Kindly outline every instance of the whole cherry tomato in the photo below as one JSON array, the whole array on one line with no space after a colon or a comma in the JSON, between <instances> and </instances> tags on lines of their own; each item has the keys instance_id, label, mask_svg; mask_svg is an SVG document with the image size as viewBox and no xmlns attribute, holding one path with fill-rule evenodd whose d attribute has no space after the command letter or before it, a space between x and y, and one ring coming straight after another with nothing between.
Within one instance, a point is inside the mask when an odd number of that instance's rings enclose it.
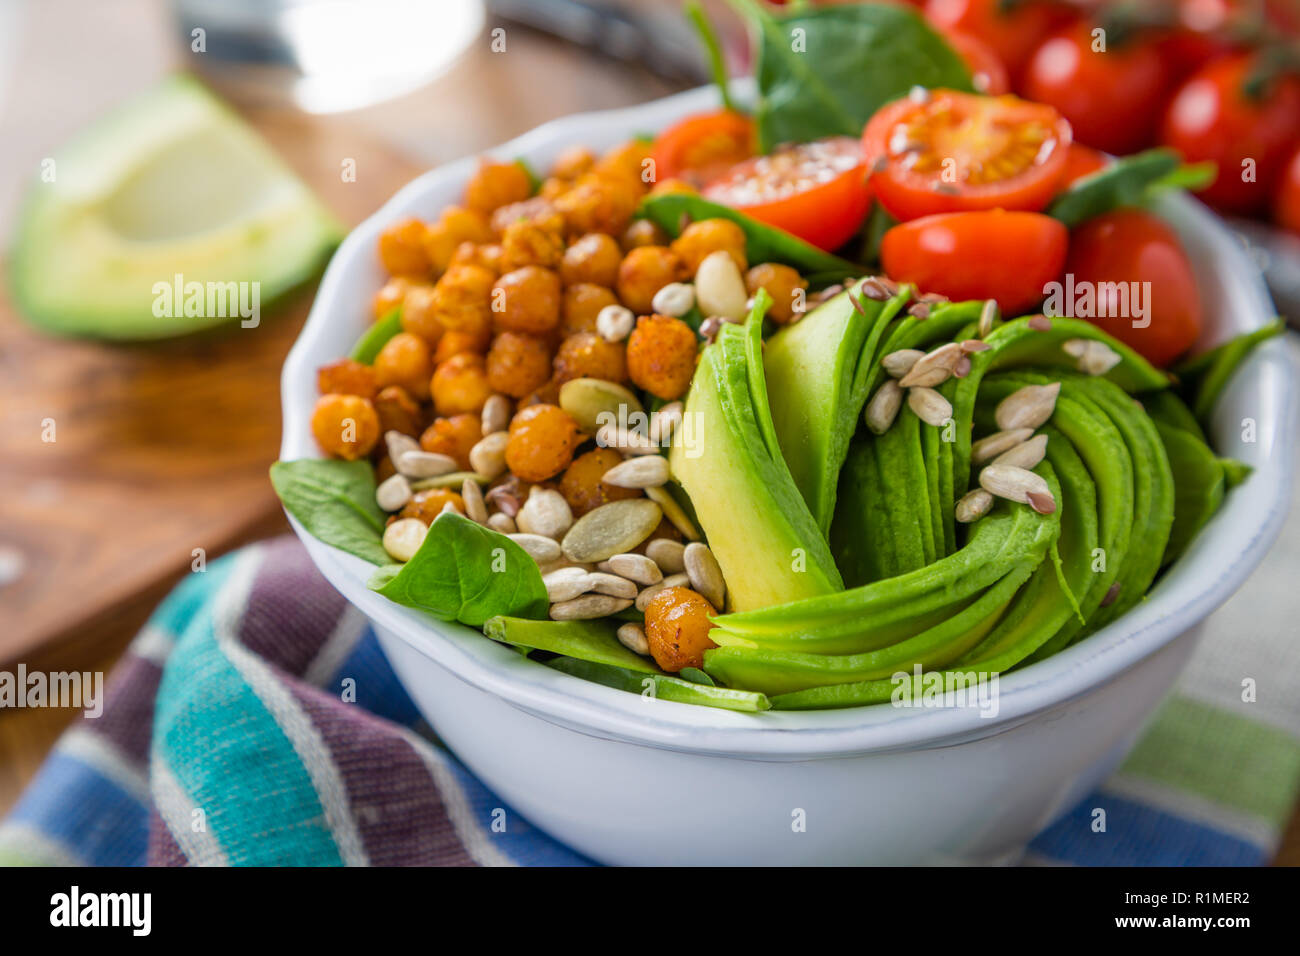
<instances>
[{"instance_id":1,"label":"whole cherry tomato","mask_svg":"<svg viewBox=\"0 0 1300 956\"><path fill-rule=\"evenodd\" d=\"M1029 99L1053 105L1070 123L1077 141L1117 155L1137 151L1152 141L1166 94L1165 67L1155 43L1136 36L1114 44L1094 38L1092 24L1082 22L1048 38L1031 57L1023 77L1022 92Z\"/></svg>"},{"instance_id":2,"label":"whole cherry tomato","mask_svg":"<svg viewBox=\"0 0 1300 956\"><path fill-rule=\"evenodd\" d=\"M997 56L1014 78L1018 76L1031 55L1045 37L1069 15L1063 5L1037 0L927 0L924 10L926 17L942 30L957 30L984 42Z\"/></svg>"},{"instance_id":3,"label":"whole cherry tomato","mask_svg":"<svg viewBox=\"0 0 1300 956\"><path fill-rule=\"evenodd\" d=\"M957 30L943 30L944 38L964 62L971 72L973 85L977 92L989 95L1001 95L1011 92L1010 78L1006 67L992 48L982 40Z\"/></svg>"},{"instance_id":4,"label":"whole cherry tomato","mask_svg":"<svg viewBox=\"0 0 1300 956\"><path fill-rule=\"evenodd\" d=\"M1111 161L1106 155L1090 147L1077 143L1073 143L1070 148L1065 170L1061 184L1062 190L1076 181L1101 170L1110 165Z\"/></svg>"},{"instance_id":5,"label":"whole cherry tomato","mask_svg":"<svg viewBox=\"0 0 1300 956\"><path fill-rule=\"evenodd\" d=\"M992 210L928 216L892 227L882 239L881 261L889 278L914 284L923 292L939 293L955 300L996 298L1003 313L1011 315L1025 311L1044 298L1046 285L1059 279L1067 254L1068 230L1059 220L1037 213Z\"/></svg>"},{"instance_id":6,"label":"whole cherry tomato","mask_svg":"<svg viewBox=\"0 0 1300 956\"><path fill-rule=\"evenodd\" d=\"M1118 314L1082 316L1136 350L1156 366L1164 367L1184 353L1198 339L1202 324L1202 305L1193 269L1174 231L1148 212L1123 208L1089 220L1073 230L1065 271L1077 290L1090 283L1094 298L1094 313L1104 311ZM1128 292L1129 306L1126 311L1121 304L1124 290Z\"/></svg>"},{"instance_id":7,"label":"whole cherry tomato","mask_svg":"<svg viewBox=\"0 0 1300 956\"><path fill-rule=\"evenodd\" d=\"M1180 152L1190 162L1210 160L1218 164L1218 178L1198 195L1212 206L1231 213L1248 214L1263 211L1274 192L1290 150L1300 136L1300 79L1284 73L1261 78L1261 63L1254 55L1240 54L1211 63L1188 79L1171 100L1163 120L1162 141Z\"/></svg>"},{"instance_id":8,"label":"whole cherry tomato","mask_svg":"<svg viewBox=\"0 0 1300 956\"><path fill-rule=\"evenodd\" d=\"M1300 236L1300 148L1297 148L1286 165L1274 204L1275 217L1278 224Z\"/></svg>"}]
</instances>

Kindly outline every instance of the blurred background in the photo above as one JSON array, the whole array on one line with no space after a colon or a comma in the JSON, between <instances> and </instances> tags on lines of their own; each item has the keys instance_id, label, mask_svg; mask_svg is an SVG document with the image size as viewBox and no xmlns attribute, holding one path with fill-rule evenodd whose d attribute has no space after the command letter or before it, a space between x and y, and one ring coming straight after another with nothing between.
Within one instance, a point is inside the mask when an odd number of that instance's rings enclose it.
<instances>
[{"instance_id":1,"label":"blurred background","mask_svg":"<svg viewBox=\"0 0 1300 956\"><path fill-rule=\"evenodd\" d=\"M405 182L434 165L483 150L557 116L645 101L707 81L705 57L674 0L56 0L0 0L0 255L9 259L24 193L57 148L119 103L177 70L198 73L248 122L347 228L357 225ZM244 542L288 529L265 475L279 445L278 370L311 305L310 285L271 309L257 328L215 330L148 344L113 344L50 334L24 321L7 290L7 273L0 286L0 669L107 670L158 601L201 553L208 560ZM1300 554L1300 524L1293 518L1265 566L1210 623L1215 631L1242 636L1242 654L1259 670L1300 667L1300 648L1279 660L1273 646L1253 659L1249 637L1262 620L1287 620ZM0 814L7 810L73 711L0 711ZM1178 34L1199 64L1229 53L1241 39L1237 14L1262 10L1257 3L1195 0L1166 7L1196 27ZM1269 224L1272 209L1235 217L1273 281L1280 310L1295 320L1297 239ZM745 32L724 1L706 3L734 73L749 67ZM1066 88L1088 81L1068 73L1069 45L1043 61ZM1166 97L1189 74L1163 59L1156 83ZM1140 120L1134 149L1158 141L1154 113ZM1300 834L1294 821L1282 858L1300 863ZM1064 7L1063 32L1093 2ZM1283 31L1294 5L1282 2L1279 17L1269 28ZM1137 73L1120 81L1125 96L1136 91ZM47 422L56 424L57 440L41 440ZM1159 4L1129 3L1136 15ZM339 175L349 159L356 176Z\"/></svg>"}]
</instances>

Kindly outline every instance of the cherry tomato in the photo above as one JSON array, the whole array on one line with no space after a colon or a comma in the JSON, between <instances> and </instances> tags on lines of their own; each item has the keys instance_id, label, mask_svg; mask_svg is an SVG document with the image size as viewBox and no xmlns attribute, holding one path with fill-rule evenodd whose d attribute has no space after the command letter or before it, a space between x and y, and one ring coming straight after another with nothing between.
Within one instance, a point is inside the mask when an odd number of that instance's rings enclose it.
<instances>
[{"instance_id":1,"label":"cherry tomato","mask_svg":"<svg viewBox=\"0 0 1300 956\"><path fill-rule=\"evenodd\" d=\"M850 137L832 137L812 142L783 146L768 155L751 158L735 166L709 184L703 192L708 199L742 210L752 218L784 230L826 251L838 248L857 232L871 207L871 193L858 142Z\"/></svg>"},{"instance_id":2,"label":"cherry tomato","mask_svg":"<svg viewBox=\"0 0 1300 956\"><path fill-rule=\"evenodd\" d=\"M1274 204L1275 218L1280 225L1300 236L1300 148L1296 149L1286 166Z\"/></svg>"},{"instance_id":3,"label":"cherry tomato","mask_svg":"<svg viewBox=\"0 0 1300 956\"><path fill-rule=\"evenodd\" d=\"M1008 2L1004 0L928 0L924 9L926 17L941 30L955 29L984 42L1005 66L1012 76L1016 77L1044 37L1062 22L1063 9L1056 4L1040 2Z\"/></svg>"},{"instance_id":4,"label":"cherry tomato","mask_svg":"<svg viewBox=\"0 0 1300 956\"><path fill-rule=\"evenodd\" d=\"M1128 288L1141 295L1146 314L1139 319L1138 310L1131 304L1126 315L1103 317L1084 317L1140 353L1154 364L1163 368L1184 353L1198 338L1202 323L1202 306L1192 267L1175 233L1150 213L1134 209L1122 209L1092 219L1073 230L1065 272L1072 276L1076 290L1089 282L1098 301L1103 298L1101 283L1133 283ZM1123 308L1114 295L1108 295L1110 313ZM1135 329L1134 322L1146 325Z\"/></svg>"},{"instance_id":5,"label":"cherry tomato","mask_svg":"<svg viewBox=\"0 0 1300 956\"><path fill-rule=\"evenodd\" d=\"M1061 185L1062 190L1076 181L1108 167L1111 161L1106 155L1090 147L1077 143L1073 143L1070 148Z\"/></svg>"},{"instance_id":6,"label":"cherry tomato","mask_svg":"<svg viewBox=\"0 0 1300 956\"><path fill-rule=\"evenodd\" d=\"M943 37L961 58L972 73L973 86L978 92L989 95L1002 95L1010 92L1011 86L1007 69L993 49L981 39L957 30L943 30Z\"/></svg>"},{"instance_id":7,"label":"cherry tomato","mask_svg":"<svg viewBox=\"0 0 1300 956\"><path fill-rule=\"evenodd\" d=\"M1058 191L1071 142L1071 127L1053 108L1008 96L988 97L938 89L922 99L907 97L882 107L869 122L863 134L863 157L873 171L870 182L879 200L896 219L905 220L938 213L995 208L1031 211L1042 210Z\"/></svg>"},{"instance_id":8,"label":"cherry tomato","mask_svg":"<svg viewBox=\"0 0 1300 956\"><path fill-rule=\"evenodd\" d=\"M940 293L953 300L996 298L1004 314L1012 315L1027 310L1045 297L1044 286L1059 278L1067 253L1068 231L1060 221L1038 213L992 210L934 215L904 223L890 229L882 239L881 262L890 278L914 284L923 292Z\"/></svg>"},{"instance_id":9,"label":"cherry tomato","mask_svg":"<svg viewBox=\"0 0 1300 956\"><path fill-rule=\"evenodd\" d=\"M1117 155L1136 151L1149 144L1165 101L1166 86L1164 64L1155 44L1135 36L1122 43L1107 43L1103 51L1096 50L1091 23L1080 23L1048 38L1032 56L1023 75L1022 91L1027 98L1054 106L1070 123L1077 141Z\"/></svg>"},{"instance_id":10,"label":"cherry tomato","mask_svg":"<svg viewBox=\"0 0 1300 956\"><path fill-rule=\"evenodd\" d=\"M695 179L699 182L706 182L735 164L754 155L756 151L755 123L747 116L726 109L715 112L690 116L662 132L653 144L651 155L654 160L656 179L661 181L673 178Z\"/></svg>"},{"instance_id":11,"label":"cherry tomato","mask_svg":"<svg viewBox=\"0 0 1300 956\"><path fill-rule=\"evenodd\" d=\"M1244 214L1262 211L1273 193L1292 145L1300 138L1300 80L1288 75L1276 75L1255 96L1247 89L1259 62L1247 53L1215 61L1193 75L1176 93L1163 119L1162 142L1178 150L1189 161L1213 160L1219 167L1216 181L1197 195L1223 211Z\"/></svg>"}]
</instances>

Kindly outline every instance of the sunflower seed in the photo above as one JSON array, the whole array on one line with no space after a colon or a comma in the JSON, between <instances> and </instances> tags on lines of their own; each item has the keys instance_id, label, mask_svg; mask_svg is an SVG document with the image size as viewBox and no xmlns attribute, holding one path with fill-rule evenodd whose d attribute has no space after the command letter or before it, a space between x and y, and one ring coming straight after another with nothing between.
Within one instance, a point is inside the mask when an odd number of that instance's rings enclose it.
<instances>
[{"instance_id":1,"label":"sunflower seed","mask_svg":"<svg viewBox=\"0 0 1300 956\"><path fill-rule=\"evenodd\" d=\"M693 589L700 593L716 610L722 610L725 597L725 583L720 566L708 546L698 542L693 542L684 549L684 562L687 575Z\"/></svg>"},{"instance_id":2,"label":"sunflower seed","mask_svg":"<svg viewBox=\"0 0 1300 956\"><path fill-rule=\"evenodd\" d=\"M1029 428L1020 428L996 432L973 443L971 447L971 464L979 465L991 460L1025 441L1033 434L1033 430Z\"/></svg>"},{"instance_id":3,"label":"sunflower seed","mask_svg":"<svg viewBox=\"0 0 1300 956\"><path fill-rule=\"evenodd\" d=\"M991 464L996 465L1011 465L1026 469L1033 469L1044 459L1048 438L1046 434L1039 434L1013 447L994 458Z\"/></svg>"},{"instance_id":4,"label":"sunflower seed","mask_svg":"<svg viewBox=\"0 0 1300 956\"><path fill-rule=\"evenodd\" d=\"M1030 496L1038 497L1040 503L1052 502L1052 511L1055 505L1047 482L1039 475L1026 469L1011 465L990 464L981 470L979 477L980 486L991 494L1017 502L1029 504L1042 513L1042 508L1032 502Z\"/></svg>"},{"instance_id":5,"label":"sunflower seed","mask_svg":"<svg viewBox=\"0 0 1300 956\"><path fill-rule=\"evenodd\" d=\"M672 282L660 288L654 295L652 301L652 308L655 313L671 317L678 318L689 312L695 306L695 290L690 284L678 282Z\"/></svg>"},{"instance_id":6,"label":"sunflower seed","mask_svg":"<svg viewBox=\"0 0 1300 956\"><path fill-rule=\"evenodd\" d=\"M634 622L630 622L619 627L616 633L617 638L621 644L639 655L650 656L650 647L643 626Z\"/></svg>"},{"instance_id":7,"label":"sunflower seed","mask_svg":"<svg viewBox=\"0 0 1300 956\"><path fill-rule=\"evenodd\" d=\"M964 378L969 375L972 367L972 363L968 355L963 353L957 363L953 370L953 376L960 379Z\"/></svg>"},{"instance_id":8,"label":"sunflower seed","mask_svg":"<svg viewBox=\"0 0 1300 956\"><path fill-rule=\"evenodd\" d=\"M489 396L484 405L481 415L481 431L483 436L489 436L495 433L503 432L508 428L512 413L512 404L510 398L500 393Z\"/></svg>"},{"instance_id":9,"label":"sunflower seed","mask_svg":"<svg viewBox=\"0 0 1300 956\"><path fill-rule=\"evenodd\" d=\"M447 455L418 450L409 450L401 453L395 464L398 472L410 478L422 479L436 477L456 471L458 466L455 459Z\"/></svg>"},{"instance_id":10,"label":"sunflower seed","mask_svg":"<svg viewBox=\"0 0 1300 956\"><path fill-rule=\"evenodd\" d=\"M1121 361L1121 356L1104 342L1088 339L1069 339L1062 346L1064 351L1076 359L1076 367L1078 371L1094 376L1104 375Z\"/></svg>"},{"instance_id":11,"label":"sunflower seed","mask_svg":"<svg viewBox=\"0 0 1300 956\"><path fill-rule=\"evenodd\" d=\"M663 485L669 478L669 464L667 458L658 455L652 456L646 455L627 459L607 471L602 477L601 482L623 488L638 489Z\"/></svg>"},{"instance_id":12,"label":"sunflower seed","mask_svg":"<svg viewBox=\"0 0 1300 956\"><path fill-rule=\"evenodd\" d=\"M421 451L420 445L415 438L395 430L390 430L385 433L385 441L390 459L395 465L401 455L408 451Z\"/></svg>"},{"instance_id":13,"label":"sunflower seed","mask_svg":"<svg viewBox=\"0 0 1300 956\"><path fill-rule=\"evenodd\" d=\"M649 437L639 431L626 429L613 423L607 423L599 427L595 433L596 444L600 447L612 448L623 454L629 456L658 455L659 446L650 441Z\"/></svg>"},{"instance_id":14,"label":"sunflower seed","mask_svg":"<svg viewBox=\"0 0 1300 956\"><path fill-rule=\"evenodd\" d=\"M982 488L977 488L969 492L957 501L955 508L955 519L961 523L970 523L981 517L989 511L993 502L993 495Z\"/></svg>"},{"instance_id":15,"label":"sunflower seed","mask_svg":"<svg viewBox=\"0 0 1300 956\"><path fill-rule=\"evenodd\" d=\"M1050 319L1044 315L1038 315L1031 318L1027 321L1027 327L1035 331L1050 331L1052 327Z\"/></svg>"},{"instance_id":16,"label":"sunflower seed","mask_svg":"<svg viewBox=\"0 0 1300 956\"><path fill-rule=\"evenodd\" d=\"M557 621L570 620L591 620L616 614L628 608L633 602L629 599L623 599L601 594L585 594L577 598L552 605L550 609L550 618Z\"/></svg>"},{"instance_id":17,"label":"sunflower seed","mask_svg":"<svg viewBox=\"0 0 1300 956\"><path fill-rule=\"evenodd\" d=\"M684 559L684 545L680 542L667 538L658 538L651 541L646 545L645 554L651 560L666 574L673 574L682 572L685 568Z\"/></svg>"},{"instance_id":18,"label":"sunflower seed","mask_svg":"<svg viewBox=\"0 0 1300 956\"><path fill-rule=\"evenodd\" d=\"M949 401L937 391L927 387L914 387L908 390L908 404L912 411L925 423L937 427L943 426L952 416L953 410Z\"/></svg>"},{"instance_id":19,"label":"sunflower seed","mask_svg":"<svg viewBox=\"0 0 1300 956\"><path fill-rule=\"evenodd\" d=\"M948 379L963 355L960 345L956 343L947 343L924 355L914 363L908 373L900 379L899 384L906 389L915 386L931 387L941 384Z\"/></svg>"},{"instance_id":20,"label":"sunflower seed","mask_svg":"<svg viewBox=\"0 0 1300 956\"><path fill-rule=\"evenodd\" d=\"M711 316L704 319L699 326L698 334L709 343L713 343L723 324L725 324L724 320L715 316Z\"/></svg>"},{"instance_id":21,"label":"sunflower seed","mask_svg":"<svg viewBox=\"0 0 1300 956\"><path fill-rule=\"evenodd\" d=\"M926 353L917 349L900 349L886 355L881 359L881 364L887 374L895 378L903 378Z\"/></svg>"},{"instance_id":22,"label":"sunflower seed","mask_svg":"<svg viewBox=\"0 0 1300 956\"><path fill-rule=\"evenodd\" d=\"M507 535L540 565L552 562L560 558L562 553L560 544L553 539L536 534L524 533L516 533Z\"/></svg>"},{"instance_id":23,"label":"sunflower seed","mask_svg":"<svg viewBox=\"0 0 1300 956\"><path fill-rule=\"evenodd\" d=\"M998 303L993 299L988 299L983 302L977 326L977 335L980 339L984 339L990 334L999 318L999 310Z\"/></svg>"},{"instance_id":24,"label":"sunflower seed","mask_svg":"<svg viewBox=\"0 0 1300 956\"><path fill-rule=\"evenodd\" d=\"M661 447L667 444L683 420L684 410L683 402L675 401L665 405L652 415L649 424L649 437L651 442Z\"/></svg>"},{"instance_id":25,"label":"sunflower seed","mask_svg":"<svg viewBox=\"0 0 1300 956\"><path fill-rule=\"evenodd\" d=\"M610 502L594 509L577 520L564 536L562 544L563 552L570 560L579 562L602 561L616 554L632 551L655 530L664 513L658 504L644 497Z\"/></svg>"},{"instance_id":26,"label":"sunflower seed","mask_svg":"<svg viewBox=\"0 0 1300 956\"><path fill-rule=\"evenodd\" d=\"M888 301L893 295L881 277L869 277L861 281L858 287L861 295L875 301Z\"/></svg>"},{"instance_id":27,"label":"sunflower seed","mask_svg":"<svg viewBox=\"0 0 1300 956\"><path fill-rule=\"evenodd\" d=\"M589 574L584 568L573 566L566 566L544 574L542 580L550 603L559 603L573 599L589 591L588 582Z\"/></svg>"},{"instance_id":28,"label":"sunflower seed","mask_svg":"<svg viewBox=\"0 0 1300 956\"><path fill-rule=\"evenodd\" d=\"M587 574L587 590L593 593L605 594L621 598L634 599L638 592L638 585L631 580L608 572L594 571Z\"/></svg>"},{"instance_id":29,"label":"sunflower seed","mask_svg":"<svg viewBox=\"0 0 1300 956\"><path fill-rule=\"evenodd\" d=\"M991 346L988 343L978 339L966 339L959 343L963 352L968 354L990 350Z\"/></svg>"},{"instance_id":30,"label":"sunflower seed","mask_svg":"<svg viewBox=\"0 0 1300 956\"><path fill-rule=\"evenodd\" d=\"M700 533L690 518L669 491L663 486L644 488L645 496L660 506L664 517L689 541L696 541L700 539Z\"/></svg>"},{"instance_id":31,"label":"sunflower seed","mask_svg":"<svg viewBox=\"0 0 1300 956\"><path fill-rule=\"evenodd\" d=\"M538 535L557 540L561 539L574 523L572 511L567 501L559 492L549 488L534 486L531 490L527 500L514 517L520 530L525 533Z\"/></svg>"},{"instance_id":32,"label":"sunflower seed","mask_svg":"<svg viewBox=\"0 0 1300 956\"><path fill-rule=\"evenodd\" d=\"M1038 514L1052 514L1056 509L1056 502L1050 493L1032 491L1027 493L1027 502Z\"/></svg>"},{"instance_id":33,"label":"sunflower seed","mask_svg":"<svg viewBox=\"0 0 1300 956\"><path fill-rule=\"evenodd\" d=\"M419 549L428 533L428 526L422 521L416 518L406 518L395 521L387 526L383 534L382 543L386 552L397 561L405 563L410 560Z\"/></svg>"},{"instance_id":34,"label":"sunflower seed","mask_svg":"<svg viewBox=\"0 0 1300 956\"><path fill-rule=\"evenodd\" d=\"M478 524L486 524L488 514L482 491L477 482L471 478L466 478L462 484L461 496L465 504L465 513L468 518Z\"/></svg>"},{"instance_id":35,"label":"sunflower seed","mask_svg":"<svg viewBox=\"0 0 1300 956\"><path fill-rule=\"evenodd\" d=\"M489 528L500 533L509 535L517 532L517 527L516 523L512 517L502 512L498 512L489 516L486 523Z\"/></svg>"},{"instance_id":36,"label":"sunflower seed","mask_svg":"<svg viewBox=\"0 0 1300 956\"><path fill-rule=\"evenodd\" d=\"M457 506L454 502L448 501L443 506L437 517L448 514L462 515L461 508Z\"/></svg>"},{"instance_id":37,"label":"sunflower seed","mask_svg":"<svg viewBox=\"0 0 1300 956\"><path fill-rule=\"evenodd\" d=\"M1115 582L1109 587L1100 604L1101 607L1106 607L1112 604L1118 598L1121 588L1120 582Z\"/></svg>"},{"instance_id":38,"label":"sunflower seed","mask_svg":"<svg viewBox=\"0 0 1300 956\"><path fill-rule=\"evenodd\" d=\"M472 469L478 474L489 480L494 480L502 475L506 470L505 451L509 437L506 431L502 430L487 434L471 448L468 457Z\"/></svg>"},{"instance_id":39,"label":"sunflower seed","mask_svg":"<svg viewBox=\"0 0 1300 956\"><path fill-rule=\"evenodd\" d=\"M383 511L394 512L400 510L410 499L412 495L410 484L406 477L400 474L394 474L381 483L376 490L376 502Z\"/></svg>"},{"instance_id":40,"label":"sunflower seed","mask_svg":"<svg viewBox=\"0 0 1300 956\"><path fill-rule=\"evenodd\" d=\"M644 612L649 603L660 591L672 587L685 587L689 585L689 577L686 573L680 572L669 576L657 583L644 588L635 599L635 606L637 610Z\"/></svg>"},{"instance_id":41,"label":"sunflower seed","mask_svg":"<svg viewBox=\"0 0 1300 956\"><path fill-rule=\"evenodd\" d=\"M518 512L521 504L517 497L504 486L499 486L491 489L485 494L485 501L509 517L514 519Z\"/></svg>"},{"instance_id":42,"label":"sunflower seed","mask_svg":"<svg viewBox=\"0 0 1300 956\"><path fill-rule=\"evenodd\" d=\"M931 305L921 302L917 302L908 307L908 314L921 321L928 319L931 311Z\"/></svg>"},{"instance_id":43,"label":"sunflower seed","mask_svg":"<svg viewBox=\"0 0 1300 956\"><path fill-rule=\"evenodd\" d=\"M892 425L901 407L904 393L896 380L888 379L879 388L867 406L864 415L864 420L872 432L878 435L884 434Z\"/></svg>"},{"instance_id":44,"label":"sunflower seed","mask_svg":"<svg viewBox=\"0 0 1300 956\"><path fill-rule=\"evenodd\" d=\"M713 315L739 322L745 316L745 304L748 294L738 266L730 253L724 250L718 250L708 255L700 262L695 275L695 296L701 312L707 315Z\"/></svg>"},{"instance_id":45,"label":"sunflower seed","mask_svg":"<svg viewBox=\"0 0 1300 956\"><path fill-rule=\"evenodd\" d=\"M627 579L642 585L651 585L663 579L663 572L654 561L645 555L630 552L614 555L597 565L598 569Z\"/></svg>"},{"instance_id":46,"label":"sunflower seed","mask_svg":"<svg viewBox=\"0 0 1300 956\"><path fill-rule=\"evenodd\" d=\"M1026 427L1036 429L1048 421L1052 416L1061 386L1060 382L1054 382L1048 385L1038 386L1034 385L1024 386L1002 400L995 409L995 420L1000 430L1006 430Z\"/></svg>"}]
</instances>

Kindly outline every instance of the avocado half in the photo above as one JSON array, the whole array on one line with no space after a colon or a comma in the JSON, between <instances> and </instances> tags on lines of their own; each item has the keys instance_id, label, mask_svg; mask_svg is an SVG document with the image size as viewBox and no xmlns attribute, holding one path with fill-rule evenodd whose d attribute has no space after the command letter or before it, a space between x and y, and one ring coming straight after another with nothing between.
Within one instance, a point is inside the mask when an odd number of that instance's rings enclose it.
<instances>
[{"instance_id":1,"label":"avocado half","mask_svg":"<svg viewBox=\"0 0 1300 956\"><path fill-rule=\"evenodd\" d=\"M344 233L341 225L257 134L194 79L178 74L128 102L63 148L28 190L12 250L9 281L20 310L35 324L55 333L121 340L163 339L242 318L237 297L242 290L246 310L255 301L260 309L316 275Z\"/></svg>"}]
</instances>

